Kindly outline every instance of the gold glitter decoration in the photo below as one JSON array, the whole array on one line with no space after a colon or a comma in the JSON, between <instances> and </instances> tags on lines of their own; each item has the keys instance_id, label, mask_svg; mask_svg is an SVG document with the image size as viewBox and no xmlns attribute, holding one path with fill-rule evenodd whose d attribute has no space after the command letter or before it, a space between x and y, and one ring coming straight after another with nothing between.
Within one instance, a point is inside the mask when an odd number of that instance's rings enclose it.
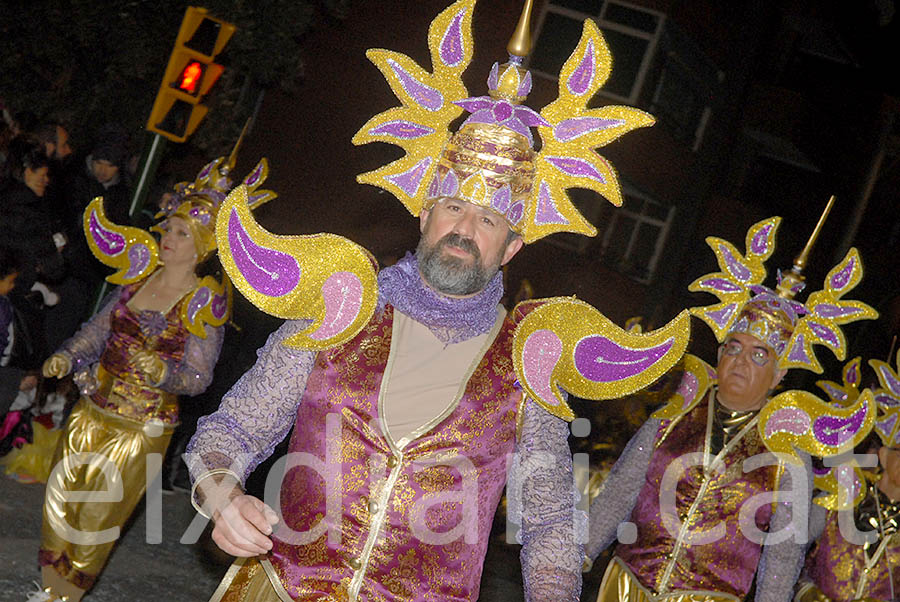
<instances>
[{"instance_id":1,"label":"gold glitter decoration","mask_svg":"<svg viewBox=\"0 0 900 602\"><path fill-rule=\"evenodd\" d=\"M211 297L225 297L226 309L221 316L216 317L213 311L213 303L207 301L191 320L190 314L192 310L189 303L183 303L180 310L180 316L183 323L190 333L201 338L206 338L204 325L208 324L213 327L223 326L230 318L233 305L233 288L227 274L223 274L222 283L212 276L206 276L200 281L195 290L206 287L209 291Z\"/></svg>"},{"instance_id":2,"label":"gold glitter decoration","mask_svg":"<svg viewBox=\"0 0 900 602\"><path fill-rule=\"evenodd\" d=\"M364 248L343 237L326 233L312 235L286 236L272 234L260 226L254 218L247 203L248 189L242 185L237 187L228 195L219 212L216 227L221 263L236 287L257 307L273 316L288 319L312 319L313 323L304 331L285 339L284 345L319 350L331 348L355 337L370 319L377 301L377 262ZM249 243L241 239L241 244L254 246L257 259L263 259L274 255L289 263L294 262L299 273L298 282L293 288L277 296L267 294L253 287L236 262L229 238L229 223L233 213L237 219L237 225L249 238ZM329 311L322 289L332 277L341 273L352 275L360 288L360 295L348 301L360 300L355 317L332 336L323 338L317 335L321 327L327 327L326 318L339 319L345 309L343 302ZM255 266L276 281L280 274L267 272L265 267ZM343 294L349 286L345 281L339 294ZM254 262L252 253L249 262Z\"/></svg>"},{"instance_id":3,"label":"gold glitter decoration","mask_svg":"<svg viewBox=\"0 0 900 602\"><path fill-rule=\"evenodd\" d=\"M154 237L143 229L115 224L106 217L103 204L103 197L95 197L86 208L83 215L83 227L88 244L93 254L101 263L118 271L105 279L111 283L118 285L130 284L142 280L155 270L159 262L158 245ZM105 237L107 233L124 238L124 245L119 253L115 255L111 255L102 251L95 240L95 236ZM131 267L131 260L129 252L135 245L143 245L147 250L149 257L146 266L139 271L129 275ZM103 230L108 231L94 234L91 222L93 216Z\"/></svg>"},{"instance_id":4,"label":"gold glitter decoration","mask_svg":"<svg viewBox=\"0 0 900 602\"><path fill-rule=\"evenodd\" d=\"M881 386L873 391L879 411L875 429L883 444L890 447L897 447L897 443L900 438L900 375L900 351L898 351L895 363L897 367L896 371L886 362L874 359L869 360L869 364L875 372ZM889 427L886 432L885 427Z\"/></svg>"},{"instance_id":5,"label":"gold glitter decoration","mask_svg":"<svg viewBox=\"0 0 900 602\"><path fill-rule=\"evenodd\" d=\"M675 395L670 398L666 404L651 415L656 419L672 420L688 412L696 406L715 382L715 369L698 357L692 354L685 354L683 358L684 374L681 385ZM692 394L689 398L684 397L686 393Z\"/></svg>"},{"instance_id":6,"label":"gold glitter decoration","mask_svg":"<svg viewBox=\"0 0 900 602\"><path fill-rule=\"evenodd\" d=\"M874 426L876 411L875 402L871 390L865 389L854 404L843 408L837 408L809 392L798 390L790 390L773 397L760 409L759 432L769 451L794 456L794 448L800 449L812 455L823 457L834 456L852 449L864 439ZM864 409L865 413L862 423L851 438L834 444L829 444L820 440L814 431L817 420L826 420L830 423L819 428L830 436L852 426L852 417Z\"/></svg>"},{"instance_id":7,"label":"gold glitter decoration","mask_svg":"<svg viewBox=\"0 0 900 602\"><path fill-rule=\"evenodd\" d=\"M859 397L859 389L861 377L860 367L861 363L861 357L857 356L844 366L842 372L842 383L838 383L833 381L821 380L816 381L816 385L826 393L832 403L843 406L853 403Z\"/></svg>"},{"instance_id":8,"label":"gold glitter decoration","mask_svg":"<svg viewBox=\"0 0 900 602\"><path fill-rule=\"evenodd\" d=\"M619 327L592 306L573 297L550 298L528 314L516 328L513 345L513 361L517 377L526 394L551 413L566 420L573 420L575 416L558 389L559 385L568 392L581 398L596 400L618 398L642 389L656 380L677 363L684 353L690 335L690 317L686 309L665 326L647 333L628 332ZM648 364L645 369L638 371L626 369L618 379L605 381L589 380L578 369L575 354L577 345L592 341L605 346L600 355L588 352L588 356L595 356L592 363L607 369L614 365L622 366L637 361ZM670 344L669 349L652 363L646 360L645 354L666 343ZM530 339L534 334L559 347L554 351L549 347L534 346Z\"/></svg>"}]
</instances>

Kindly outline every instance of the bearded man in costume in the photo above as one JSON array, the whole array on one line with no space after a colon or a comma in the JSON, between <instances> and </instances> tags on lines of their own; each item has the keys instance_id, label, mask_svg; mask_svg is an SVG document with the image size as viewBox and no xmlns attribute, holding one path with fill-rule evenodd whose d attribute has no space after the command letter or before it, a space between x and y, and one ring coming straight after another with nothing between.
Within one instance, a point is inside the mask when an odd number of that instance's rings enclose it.
<instances>
[{"instance_id":1,"label":"bearded man in costume","mask_svg":"<svg viewBox=\"0 0 900 602\"><path fill-rule=\"evenodd\" d=\"M872 602L896 600L900 590L900 446L900 355L897 356L897 372L886 361L868 360L875 371L880 385L873 393L879 412L874 428L880 446L875 444L865 452L877 452L877 466L869 470L848 463L836 466L816 477L816 486L827 493L815 498L810 515L810 537L816 542L807 557L801 584L795 598L795 602L840 602L863 601ZM844 406L859 396L861 360L858 356L844 367L844 384L822 381L818 383L829 395L833 403Z\"/></svg>"},{"instance_id":2,"label":"bearded man in costume","mask_svg":"<svg viewBox=\"0 0 900 602\"><path fill-rule=\"evenodd\" d=\"M471 23L475 0L459 0L435 19L428 34L435 74L429 74L405 56L381 50L369 52L404 105L373 117L353 141L389 141L405 148L406 157L359 178L393 192L419 220L422 237L416 252L376 276L369 253L336 236L275 237L253 222L236 190L219 215L218 233L223 264L237 287L263 310L290 319L268 339L256 364L224 398L218 412L200 421L188 451L198 505L216 521L212 539L238 557L213 600L477 600L491 522L509 473L509 495L520 502L523 571L528 600L578 600L582 547L575 530L574 491L566 421L574 417L557 385L581 397L599 399L625 395L654 381L681 357L688 334L686 312L658 331L642 334L624 332L588 305L571 298L525 302L509 313L499 304L503 293L501 267L526 244L556 231L595 233L566 196L566 187L590 187L620 205L621 197L614 171L593 149L630 129L651 124L650 116L628 107L587 108L587 103L609 74L609 53L597 27L588 21L580 44L562 70L560 99L538 113L522 105L532 77L520 65L528 50L528 4L510 48L510 62L491 71L489 97L467 98L460 77L472 56ZM293 426L279 501L244 495L241 483ZM462 107L473 113L452 137L448 128ZM537 127L543 142L541 153L533 151L531 127Z\"/></svg>"},{"instance_id":3,"label":"bearded man in costume","mask_svg":"<svg viewBox=\"0 0 900 602\"><path fill-rule=\"evenodd\" d=\"M632 438L591 506L590 542L585 548L591 561L618 536L619 541L600 587L599 601L649 602L663 600L719 601L744 600L756 580L756 600L789 601L803 561L812 477L810 453L823 456L846 450L867 433L874 419L869 391L852 407L836 409L804 390L770 396L789 368L802 367L821 372L811 344L826 344L843 360L844 340L839 324L878 315L864 303L839 299L861 279L861 266L855 248L829 273L824 290L812 294L804 306L793 298L803 287L801 270L822 222L790 271L780 276L777 291L760 286L766 273L763 263L774 250L774 235L781 218L771 218L755 224L748 233L746 256L724 240L711 237L706 241L715 252L722 271L699 278L690 289L715 293L723 300L713 307L695 308L691 311L710 325L721 343L715 369L693 356L686 356L686 374L672 403L654 414Z\"/></svg>"}]
</instances>

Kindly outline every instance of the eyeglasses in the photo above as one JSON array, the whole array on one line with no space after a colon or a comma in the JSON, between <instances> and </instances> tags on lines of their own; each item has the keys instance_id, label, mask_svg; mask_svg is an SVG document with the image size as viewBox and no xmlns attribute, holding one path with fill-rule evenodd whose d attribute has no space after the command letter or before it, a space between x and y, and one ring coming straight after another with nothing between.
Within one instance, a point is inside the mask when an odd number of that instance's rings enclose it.
<instances>
[{"instance_id":1,"label":"eyeglasses","mask_svg":"<svg viewBox=\"0 0 900 602\"><path fill-rule=\"evenodd\" d=\"M770 354L766 349L757 347L751 347L749 354L750 360L755 364L761 367L765 366L769 362ZM737 340L729 340L721 345L724 355L736 357L742 354L744 350L744 346Z\"/></svg>"}]
</instances>

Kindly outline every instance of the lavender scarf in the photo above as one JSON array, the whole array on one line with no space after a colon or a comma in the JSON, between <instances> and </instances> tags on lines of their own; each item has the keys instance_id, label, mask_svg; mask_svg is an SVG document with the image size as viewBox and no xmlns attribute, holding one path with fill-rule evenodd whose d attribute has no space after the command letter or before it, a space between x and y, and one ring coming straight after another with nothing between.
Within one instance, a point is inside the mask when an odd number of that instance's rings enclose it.
<instances>
[{"instance_id":1,"label":"lavender scarf","mask_svg":"<svg viewBox=\"0 0 900 602\"><path fill-rule=\"evenodd\" d=\"M446 344L458 343L490 331L496 319L496 308L503 294L502 272L498 271L485 288L474 296L466 298L453 298L445 296L426 286L420 274L415 256L408 252L405 257L392 266L381 271L378 276L379 305L378 312L389 302L394 308L428 327L437 338Z\"/></svg>"}]
</instances>

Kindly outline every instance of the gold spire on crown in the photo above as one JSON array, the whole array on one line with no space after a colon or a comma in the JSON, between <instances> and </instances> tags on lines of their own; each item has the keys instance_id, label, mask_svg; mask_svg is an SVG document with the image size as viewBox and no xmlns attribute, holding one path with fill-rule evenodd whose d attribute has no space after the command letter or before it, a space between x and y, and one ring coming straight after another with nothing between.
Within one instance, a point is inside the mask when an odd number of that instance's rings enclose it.
<instances>
[{"instance_id":1,"label":"gold spire on crown","mask_svg":"<svg viewBox=\"0 0 900 602\"><path fill-rule=\"evenodd\" d=\"M795 258L791 269L781 275L781 279L776 288L778 295L787 299L792 299L803 287L805 279L801 272L806 267L809 255L817 239L834 203L836 197L832 194L809 239L799 255Z\"/></svg>"}]
</instances>

